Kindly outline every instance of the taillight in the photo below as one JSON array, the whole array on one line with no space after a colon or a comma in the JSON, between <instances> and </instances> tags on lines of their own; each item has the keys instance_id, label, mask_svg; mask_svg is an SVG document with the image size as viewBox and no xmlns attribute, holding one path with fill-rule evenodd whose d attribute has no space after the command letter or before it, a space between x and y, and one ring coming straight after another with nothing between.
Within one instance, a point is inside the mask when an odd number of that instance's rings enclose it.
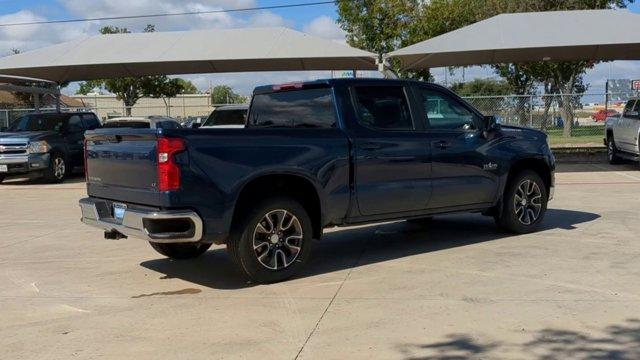
<instances>
[{"instance_id":1,"label":"taillight","mask_svg":"<svg viewBox=\"0 0 640 360\"><path fill-rule=\"evenodd\" d=\"M179 166L175 162L174 155L185 150L185 145L184 140L176 138L158 138L157 146L158 174L158 187L159 191L171 191L180 189L181 185L181 174Z\"/></svg>"}]
</instances>

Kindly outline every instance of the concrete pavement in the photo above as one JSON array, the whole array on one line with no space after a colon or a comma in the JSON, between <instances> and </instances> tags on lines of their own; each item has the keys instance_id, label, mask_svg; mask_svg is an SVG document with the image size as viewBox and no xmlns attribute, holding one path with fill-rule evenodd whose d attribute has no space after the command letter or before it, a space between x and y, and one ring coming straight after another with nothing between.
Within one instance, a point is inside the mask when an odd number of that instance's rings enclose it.
<instances>
[{"instance_id":1,"label":"concrete pavement","mask_svg":"<svg viewBox=\"0 0 640 360\"><path fill-rule=\"evenodd\" d=\"M425 229L405 222L332 230L314 248L313 261L304 273L289 282L266 286L247 284L233 269L222 246L193 261L177 262L160 257L147 243L137 240L105 241L99 231L80 224L77 200L86 194L81 178L58 186L11 180L0 188L0 357L10 359L126 358L149 359L187 358L192 359L400 359L461 358L640 358L640 173L636 165L562 165L557 175L558 187L541 233L514 237L497 231L491 220L477 215L459 215L437 218Z\"/></svg>"}]
</instances>

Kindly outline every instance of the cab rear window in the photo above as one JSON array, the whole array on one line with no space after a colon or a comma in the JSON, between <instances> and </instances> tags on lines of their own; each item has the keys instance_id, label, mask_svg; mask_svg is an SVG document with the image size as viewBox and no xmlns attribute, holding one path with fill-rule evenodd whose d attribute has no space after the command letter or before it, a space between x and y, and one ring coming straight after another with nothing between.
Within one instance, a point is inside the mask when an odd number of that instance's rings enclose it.
<instances>
[{"instance_id":1,"label":"cab rear window","mask_svg":"<svg viewBox=\"0 0 640 360\"><path fill-rule=\"evenodd\" d=\"M249 126L254 127L280 127L303 128L332 128L336 126L336 116L333 104L333 96L330 88L317 88L262 94L258 94L254 96L249 116Z\"/></svg>"}]
</instances>

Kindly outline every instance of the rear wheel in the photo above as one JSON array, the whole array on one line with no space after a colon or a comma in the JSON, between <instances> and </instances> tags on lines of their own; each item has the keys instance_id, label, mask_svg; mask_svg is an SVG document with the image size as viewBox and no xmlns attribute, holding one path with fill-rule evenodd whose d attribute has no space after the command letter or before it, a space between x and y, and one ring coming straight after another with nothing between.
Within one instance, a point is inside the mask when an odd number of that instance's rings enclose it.
<instances>
[{"instance_id":1,"label":"rear wheel","mask_svg":"<svg viewBox=\"0 0 640 360\"><path fill-rule=\"evenodd\" d=\"M3 183L4 179L5 181L6 176L4 175L0 175L0 184Z\"/></svg>"},{"instance_id":2,"label":"rear wheel","mask_svg":"<svg viewBox=\"0 0 640 360\"><path fill-rule=\"evenodd\" d=\"M227 246L230 257L241 272L252 281L260 283L271 283L285 280L295 275L305 264L310 256L312 237L312 229L311 220L303 206L295 200L284 197L279 197L266 200L249 210L247 214L242 216L241 222L237 224L228 241Z\"/></svg>"},{"instance_id":3,"label":"rear wheel","mask_svg":"<svg viewBox=\"0 0 640 360\"><path fill-rule=\"evenodd\" d=\"M196 258L206 252L212 245L211 243L159 243L150 242L150 245L159 253L167 257L174 259L179 259L179 260Z\"/></svg>"},{"instance_id":4,"label":"rear wheel","mask_svg":"<svg viewBox=\"0 0 640 360\"><path fill-rule=\"evenodd\" d=\"M613 135L609 135L607 138L607 152L608 162L611 164L618 164L621 162L621 158L618 155L618 151Z\"/></svg>"},{"instance_id":5,"label":"rear wheel","mask_svg":"<svg viewBox=\"0 0 640 360\"><path fill-rule=\"evenodd\" d=\"M522 234L534 232L538 229L543 219L547 209L548 196L545 184L538 174L532 171L528 170L520 173L507 185L503 200L503 207L500 215L495 218L498 226L510 232Z\"/></svg>"},{"instance_id":6,"label":"rear wheel","mask_svg":"<svg viewBox=\"0 0 640 360\"><path fill-rule=\"evenodd\" d=\"M51 158L49 168L46 169L44 173L44 177L47 182L54 183L62 183L65 179L68 171L66 162L63 156L59 154L51 154Z\"/></svg>"}]
</instances>

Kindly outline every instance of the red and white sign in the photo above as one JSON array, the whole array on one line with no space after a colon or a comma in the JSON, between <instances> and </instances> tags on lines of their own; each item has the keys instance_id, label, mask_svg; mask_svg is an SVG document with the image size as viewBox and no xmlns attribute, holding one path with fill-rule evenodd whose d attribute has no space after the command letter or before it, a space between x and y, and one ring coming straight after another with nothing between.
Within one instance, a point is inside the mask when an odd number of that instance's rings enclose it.
<instances>
[{"instance_id":1,"label":"red and white sign","mask_svg":"<svg viewBox=\"0 0 640 360\"><path fill-rule=\"evenodd\" d=\"M640 80L633 80L632 83L632 90L640 90Z\"/></svg>"}]
</instances>

